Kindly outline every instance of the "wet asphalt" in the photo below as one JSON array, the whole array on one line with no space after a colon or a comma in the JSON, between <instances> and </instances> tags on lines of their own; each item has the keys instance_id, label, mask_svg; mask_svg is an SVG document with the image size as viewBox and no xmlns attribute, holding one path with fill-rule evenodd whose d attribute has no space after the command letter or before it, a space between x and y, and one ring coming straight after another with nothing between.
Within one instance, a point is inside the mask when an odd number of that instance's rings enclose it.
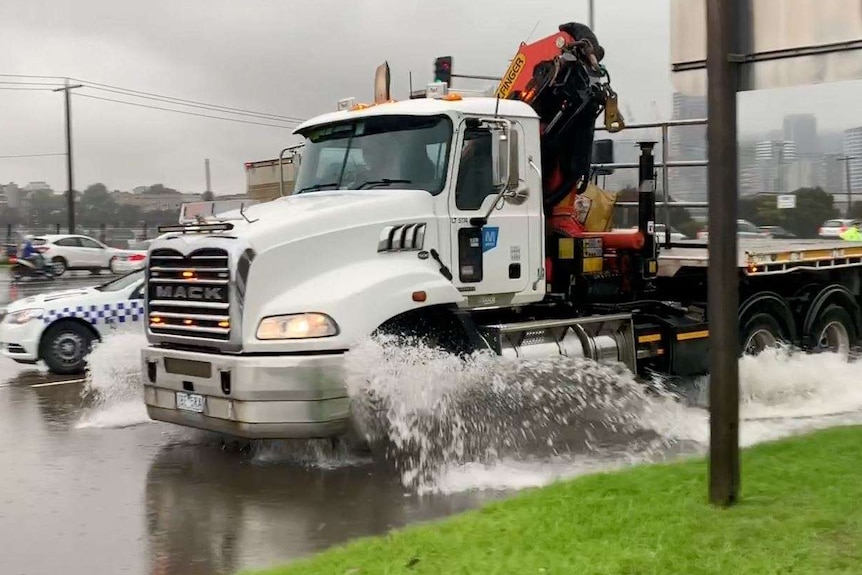
<instances>
[{"instance_id":1,"label":"wet asphalt","mask_svg":"<svg viewBox=\"0 0 862 575\"><path fill-rule=\"evenodd\" d=\"M268 445L265 450L225 446L212 436L153 422L141 423L139 415L124 426L122 416L104 426L81 425L91 407L81 378L61 378L48 374L42 365L22 366L0 357L0 575L185 574L229 574L245 568L262 568L290 561L359 536L378 534L410 523L449 515L502 495L488 492L450 496L419 496L403 487L393 468L359 454L333 453L328 445ZM39 291L91 285L111 278L82 274L74 278L13 286L0 276L0 306Z\"/></svg>"},{"instance_id":2,"label":"wet asphalt","mask_svg":"<svg viewBox=\"0 0 862 575\"><path fill-rule=\"evenodd\" d=\"M129 574L138 575L223 575L290 562L354 538L380 534L405 525L443 517L513 494L489 478L495 489L455 490L454 494L420 494L403 485L393 465L382 458L320 442L272 442L249 445L225 445L215 436L148 420L141 403L122 404L107 411L95 402L83 379L51 377L42 365L22 366L0 356L0 575L57 575ZM54 281L13 285L0 274L0 306L40 291L92 285L111 278L84 273ZM613 433L589 438L613 451L631 444L632 438ZM854 407L852 422L862 421L862 412ZM502 485L518 487L517 480ZM704 415L697 425L707 426ZM572 443L585 443L580 435Z\"/></svg>"}]
</instances>

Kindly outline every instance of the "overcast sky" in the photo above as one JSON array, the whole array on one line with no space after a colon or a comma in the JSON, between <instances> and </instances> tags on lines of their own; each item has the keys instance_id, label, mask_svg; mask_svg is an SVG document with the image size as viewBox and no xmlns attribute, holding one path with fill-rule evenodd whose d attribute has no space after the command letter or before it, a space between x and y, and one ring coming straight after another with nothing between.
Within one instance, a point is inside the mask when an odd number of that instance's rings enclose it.
<instances>
[{"instance_id":1,"label":"overcast sky","mask_svg":"<svg viewBox=\"0 0 862 575\"><path fill-rule=\"evenodd\" d=\"M415 89L430 80L434 56L453 55L455 72L500 75L522 40L545 37L566 21L587 21L587 1L531 0L319 0L300 2L281 0L154 0L132 3L109 0L26 0L0 2L0 74L66 76L179 98L299 118L333 110L339 98L354 96L361 101L371 100L373 68L388 59L396 98L407 95L409 73L412 69ZM110 189L128 190L139 185L160 183L186 191L204 191L204 157L210 159L215 193L245 192L244 162L275 157L281 148L295 141L289 129L200 118L75 96L73 103L76 188L103 181ZM607 53L606 61L625 111L641 122L669 118L672 93L669 42L669 0L597 0L596 32ZM776 129L787 112L816 112L821 126L833 130L862 124L859 84L744 95L739 127L748 131ZM0 156L64 152L62 94L49 91L0 90ZM56 190L65 189L64 157L0 159L0 183L45 180ZM210 112L83 88L78 93L206 114ZM0 81L47 81L4 77Z\"/></svg>"}]
</instances>

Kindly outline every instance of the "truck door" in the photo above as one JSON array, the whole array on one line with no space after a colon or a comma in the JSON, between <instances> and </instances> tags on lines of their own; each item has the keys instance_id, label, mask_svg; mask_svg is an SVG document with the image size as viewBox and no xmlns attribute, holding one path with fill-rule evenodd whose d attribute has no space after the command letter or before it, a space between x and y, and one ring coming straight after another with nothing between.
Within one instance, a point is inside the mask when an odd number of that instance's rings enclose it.
<instances>
[{"instance_id":1,"label":"truck door","mask_svg":"<svg viewBox=\"0 0 862 575\"><path fill-rule=\"evenodd\" d=\"M461 124L459 145L460 155L454 175L454 193L449 196L453 284L471 301L471 305L502 305L506 298L494 297L523 291L527 286L532 265L529 261L529 220L527 203L497 197L500 190L494 183L501 178L495 175L501 157L505 157L506 144L501 139L502 131L472 122ZM517 151L517 141L523 141L521 127L517 124L512 124L509 139ZM490 212L487 222L481 227L471 224L471 220L484 217ZM520 153L511 159L520 163ZM472 296L487 296L474 300Z\"/></svg>"}]
</instances>

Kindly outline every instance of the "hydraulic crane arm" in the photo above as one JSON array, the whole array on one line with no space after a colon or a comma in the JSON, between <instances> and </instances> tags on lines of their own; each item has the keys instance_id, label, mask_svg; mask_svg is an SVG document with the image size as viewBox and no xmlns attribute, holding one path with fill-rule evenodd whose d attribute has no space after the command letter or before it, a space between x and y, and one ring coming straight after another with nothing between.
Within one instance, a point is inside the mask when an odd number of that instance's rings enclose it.
<instances>
[{"instance_id":1,"label":"hydraulic crane arm","mask_svg":"<svg viewBox=\"0 0 862 575\"><path fill-rule=\"evenodd\" d=\"M618 109L617 95L611 88L609 75L601 63L604 57L604 51L594 33L585 25L573 22L559 26L559 32L530 44L522 43L498 87L497 97L521 100L531 105L540 117L545 212L549 215L564 200L584 191L589 181L596 118L604 111L606 128L613 133L624 129L624 120Z\"/></svg>"}]
</instances>

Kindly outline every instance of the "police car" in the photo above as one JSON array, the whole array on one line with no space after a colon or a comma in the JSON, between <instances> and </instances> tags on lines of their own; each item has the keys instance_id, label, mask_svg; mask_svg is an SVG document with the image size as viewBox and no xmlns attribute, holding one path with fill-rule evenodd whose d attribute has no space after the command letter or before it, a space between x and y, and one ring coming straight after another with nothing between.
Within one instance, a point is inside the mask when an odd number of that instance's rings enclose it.
<instances>
[{"instance_id":1,"label":"police car","mask_svg":"<svg viewBox=\"0 0 862 575\"><path fill-rule=\"evenodd\" d=\"M64 375L84 373L86 356L90 350L93 342L119 330L140 329L143 324L145 271L139 270L98 286L45 293L18 300L8 305L0 325L0 353L20 363L34 364L42 359L52 373Z\"/></svg>"}]
</instances>

